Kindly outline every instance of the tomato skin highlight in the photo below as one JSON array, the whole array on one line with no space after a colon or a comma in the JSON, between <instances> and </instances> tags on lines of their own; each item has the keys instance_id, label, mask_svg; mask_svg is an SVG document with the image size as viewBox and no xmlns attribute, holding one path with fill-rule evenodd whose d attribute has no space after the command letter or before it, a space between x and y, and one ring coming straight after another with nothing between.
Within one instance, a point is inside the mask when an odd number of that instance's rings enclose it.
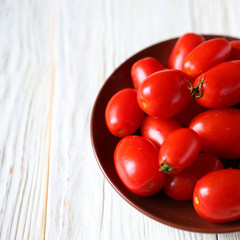
<instances>
[{"instance_id":1,"label":"tomato skin highlight","mask_svg":"<svg viewBox=\"0 0 240 240\"><path fill-rule=\"evenodd\" d=\"M188 56L185 59L183 65L183 71L187 73L189 75L195 78L202 74L200 73L208 70L214 66L226 60L230 54L231 48L231 47L228 41L222 38L216 38L204 42L200 44L190 52Z\"/></svg>"},{"instance_id":2,"label":"tomato skin highlight","mask_svg":"<svg viewBox=\"0 0 240 240\"><path fill-rule=\"evenodd\" d=\"M164 190L167 196L175 200L182 201L192 200L194 188L198 180L202 177L209 172L214 171L219 169L223 169L223 165L219 158L218 158L212 154L204 153L200 153L191 165L186 169L181 172L175 176L167 176L166 185L165 183Z\"/></svg>"},{"instance_id":3,"label":"tomato skin highlight","mask_svg":"<svg viewBox=\"0 0 240 240\"><path fill-rule=\"evenodd\" d=\"M141 135L146 138L148 139L156 145L158 149L159 149L166 137L173 131L179 128L182 128L181 124L175 119L173 118L168 119L164 119L152 118L148 116L146 116L141 126Z\"/></svg>"},{"instance_id":4,"label":"tomato skin highlight","mask_svg":"<svg viewBox=\"0 0 240 240\"><path fill-rule=\"evenodd\" d=\"M196 99L197 103L202 106L208 108L227 107L232 106L240 102L240 60L231 61L222 63L216 66L204 73L204 82L202 86L202 96ZM202 77L201 75L194 81L193 85L194 87L198 85L199 81L201 81Z\"/></svg>"},{"instance_id":5,"label":"tomato skin highlight","mask_svg":"<svg viewBox=\"0 0 240 240\"><path fill-rule=\"evenodd\" d=\"M158 160L158 150L155 145L145 138L140 136L131 135L124 138L120 140L116 147L114 154L114 162L115 168L119 177L123 183L129 190L135 194L142 196L150 196L156 193L162 189L165 183L166 175L158 170L159 169Z\"/></svg>"},{"instance_id":6,"label":"tomato skin highlight","mask_svg":"<svg viewBox=\"0 0 240 240\"><path fill-rule=\"evenodd\" d=\"M216 109L212 109L201 113L194 118L190 123L189 128L197 132L200 137L201 141L201 151L211 153L223 159L235 159L240 158L240 149L239 145L240 141L240 110L232 108L218 108Z\"/></svg>"},{"instance_id":7,"label":"tomato skin highlight","mask_svg":"<svg viewBox=\"0 0 240 240\"><path fill-rule=\"evenodd\" d=\"M224 223L234 221L240 219L240 169L224 169L211 172L202 177L197 183L194 190L193 200L193 204L196 211L200 216L206 220L217 223Z\"/></svg>"},{"instance_id":8,"label":"tomato skin highlight","mask_svg":"<svg viewBox=\"0 0 240 240\"><path fill-rule=\"evenodd\" d=\"M105 113L105 121L110 132L114 135L119 137L123 137L134 133L138 129L142 122L145 116L144 112L139 108L137 101L137 92L135 89L127 88L119 91L115 94L113 96L109 101L106 108Z\"/></svg>"},{"instance_id":9,"label":"tomato skin highlight","mask_svg":"<svg viewBox=\"0 0 240 240\"><path fill-rule=\"evenodd\" d=\"M205 40L203 36L193 33L186 33L178 39L173 48L170 55L168 63L168 67L172 69L175 69L182 70L183 64L184 61L187 55L197 46Z\"/></svg>"},{"instance_id":10,"label":"tomato skin highlight","mask_svg":"<svg viewBox=\"0 0 240 240\"><path fill-rule=\"evenodd\" d=\"M179 173L184 169L188 168L194 161L198 155L200 151L201 146L200 139L197 133L191 129L185 128L181 128L172 132L167 136L160 149L159 154L159 160L160 170L170 174L175 175ZM164 165L169 165L165 171Z\"/></svg>"},{"instance_id":11,"label":"tomato skin highlight","mask_svg":"<svg viewBox=\"0 0 240 240\"><path fill-rule=\"evenodd\" d=\"M134 63L131 69L131 75L133 84L135 89L138 89L139 87L146 78L147 77L153 73L160 71L165 69L164 65L156 59L152 57L147 57L142 59L141 59Z\"/></svg>"},{"instance_id":12,"label":"tomato skin highlight","mask_svg":"<svg viewBox=\"0 0 240 240\"><path fill-rule=\"evenodd\" d=\"M141 109L150 116L163 119L171 118L180 112L188 105L191 100L191 96L190 92L188 88L189 83L192 79L188 75L183 72L179 70L168 69L157 72L149 76L141 85L138 90L137 97L138 103Z\"/></svg>"}]
</instances>

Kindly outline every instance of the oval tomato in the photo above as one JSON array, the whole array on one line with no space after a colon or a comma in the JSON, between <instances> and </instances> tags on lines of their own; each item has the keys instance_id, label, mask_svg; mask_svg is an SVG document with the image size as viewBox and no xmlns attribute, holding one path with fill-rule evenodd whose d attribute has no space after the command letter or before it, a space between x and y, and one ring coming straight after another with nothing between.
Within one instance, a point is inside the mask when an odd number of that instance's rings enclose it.
<instances>
[{"instance_id":1,"label":"oval tomato","mask_svg":"<svg viewBox=\"0 0 240 240\"><path fill-rule=\"evenodd\" d=\"M226 60L230 54L231 48L231 47L228 41L222 38L216 38L204 42L200 44L190 52L188 56L185 58L183 66L183 71L187 73L189 75L195 78L202 74L200 72L204 72L216 65Z\"/></svg>"},{"instance_id":2,"label":"oval tomato","mask_svg":"<svg viewBox=\"0 0 240 240\"><path fill-rule=\"evenodd\" d=\"M108 128L112 134L119 137L123 137L134 133L138 129L142 122L145 116L144 112L139 108L137 101L137 91L134 89L128 88L119 91L111 98L107 105L105 112L105 120Z\"/></svg>"},{"instance_id":3,"label":"oval tomato","mask_svg":"<svg viewBox=\"0 0 240 240\"><path fill-rule=\"evenodd\" d=\"M193 200L193 204L196 211L201 217L209 221L219 223L229 222L235 220L240 219L240 169L222 169L209 173L201 178L197 183L194 190Z\"/></svg>"},{"instance_id":4,"label":"oval tomato","mask_svg":"<svg viewBox=\"0 0 240 240\"><path fill-rule=\"evenodd\" d=\"M216 109L212 109L199 114L192 120L189 126L192 129L197 132L200 137L201 141L201 151L215 154L217 157L225 159L231 159L240 158L240 149L239 145L240 141L240 110L232 108L220 108Z\"/></svg>"},{"instance_id":5,"label":"oval tomato","mask_svg":"<svg viewBox=\"0 0 240 240\"><path fill-rule=\"evenodd\" d=\"M179 70L173 70L168 69L157 72L151 75L143 82L138 90L137 97L140 108L150 116L164 119L169 118L175 115L184 109L188 105L191 100L191 96L188 87L189 82L191 79L188 75L183 72Z\"/></svg>"},{"instance_id":6,"label":"oval tomato","mask_svg":"<svg viewBox=\"0 0 240 240\"><path fill-rule=\"evenodd\" d=\"M161 62L160 62L156 59L152 57L148 57L141 59L134 63L131 69L131 75L133 83L135 89L138 89L141 84L146 78L147 77L153 73L165 69L165 68Z\"/></svg>"},{"instance_id":7,"label":"oval tomato","mask_svg":"<svg viewBox=\"0 0 240 240\"><path fill-rule=\"evenodd\" d=\"M209 172L214 171L219 169L223 169L223 165L221 161L215 156L211 154L205 153L200 153L191 165L186 169L181 172L175 176L167 176L166 185L165 183L164 190L167 196L173 199L181 201L192 200L194 188L198 180L202 177Z\"/></svg>"},{"instance_id":8,"label":"oval tomato","mask_svg":"<svg viewBox=\"0 0 240 240\"><path fill-rule=\"evenodd\" d=\"M200 151L201 146L200 143L200 139L197 133L191 129L186 128L182 128L174 131L169 134L164 141L160 149L159 154L159 159L160 171L170 174L174 175L189 167L197 157Z\"/></svg>"},{"instance_id":9,"label":"oval tomato","mask_svg":"<svg viewBox=\"0 0 240 240\"><path fill-rule=\"evenodd\" d=\"M203 74L203 76L199 76L194 82L193 85L192 94L195 98L198 104L208 108L225 107L232 106L240 102L240 60L231 61L222 63L214 67Z\"/></svg>"},{"instance_id":10,"label":"oval tomato","mask_svg":"<svg viewBox=\"0 0 240 240\"><path fill-rule=\"evenodd\" d=\"M193 33L186 33L178 39L171 52L168 63L168 67L174 69L182 70L182 68L184 60L189 53L198 45L204 41L204 38L200 35Z\"/></svg>"},{"instance_id":11,"label":"oval tomato","mask_svg":"<svg viewBox=\"0 0 240 240\"><path fill-rule=\"evenodd\" d=\"M152 142L159 148L162 144L165 138L173 131L179 128L182 128L181 124L175 119L173 118L168 119L164 119L152 118L148 116L146 116L141 126L141 135L146 138L150 140Z\"/></svg>"},{"instance_id":12,"label":"oval tomato","mask_svg":"<svg viewBox=\"0 0 240 240\"><path fill-rule=\"evenodd\" d=\"M126 187L132 192L138 195L143 196L148 196L152 195L156 193L163 188L166 178L165 174L159 171L158 158L158 150L155 145L145 138L140 136L135 136L131 135L124 138L120 140L116 147L114 154L114 162L117 173L119 177Z\"/></svg>"},{"instance_id":13,"label":"oval tomato","mask_svg":"<svg viewBox=\"0 0 240 240\"><path fill-rule=\"evenodd\" d=\"M240 40L235 40L237 41L231 41L229 42L231 46L231 50L230 55L227 60L229 61L232 60L240 60Z\"/></svg>"}]
</instances>

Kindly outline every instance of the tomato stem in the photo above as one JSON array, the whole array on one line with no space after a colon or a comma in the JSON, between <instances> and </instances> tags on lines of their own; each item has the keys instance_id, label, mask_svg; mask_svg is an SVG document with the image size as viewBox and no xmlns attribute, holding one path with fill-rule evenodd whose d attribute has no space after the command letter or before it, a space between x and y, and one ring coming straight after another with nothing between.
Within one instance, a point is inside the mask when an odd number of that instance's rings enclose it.
<instances>
[{"instance_id":1,"label":"tomato stem","mask_svg":"<svg viewBox=\"0 0 240 240\"><path fill-rule=\"evenodd\" d=\"M174 169L171 167L170 166L168 163L161 162L160 164L161 168L160 167L159 171L164 172L168 174L169 174L175 171L182 171L182 169Z\"/></svg>"},{"instance_id":2,"label":"tomato stem","mask_svg":"<svg viewBox=\"0 0 240 240\"><path fill-rule=\"evenodd\" d=\"M199 82L197 86L193 87L192 83L188 80L189 85L188 88L190 90L191 96L195 99L202 97L203 93L202 92L202 86L205 81L204 75L202 71L201 70L202 75L202 79Z\"/></svg>"},{"instance_id":3,"label":"tomato stem","mask_svg":"<svg viewBox=\"0 0 240 240\"><path fill-rule=\"evenodd\" d=\"M143 108L146 108L147 105L143 100L142 104Z\"/></svg>"},{"instance_id":4,"label":"tomato stem","mask_svg":"<svg viewBox=\"0 0 240 240\"><path fill-rule=\"evenodd\" d=\"M147 186L147 188L151 188L153 185L153 183L149 183Z\"/></svg>"}]
</instances>

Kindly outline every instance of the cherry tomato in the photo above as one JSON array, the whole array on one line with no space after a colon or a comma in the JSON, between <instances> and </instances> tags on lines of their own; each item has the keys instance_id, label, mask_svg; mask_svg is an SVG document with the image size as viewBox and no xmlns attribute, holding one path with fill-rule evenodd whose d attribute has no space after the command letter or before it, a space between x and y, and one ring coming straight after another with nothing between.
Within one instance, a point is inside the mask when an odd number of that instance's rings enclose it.
<instances>
[{"instance_id":1,"label":"cherry tomato","mask_svg":"<svg viewBox=\"0 0 240 240\"><path fill-rule=\"evenodd\" d=\"M153 73L166 69L165 68L161 62L160 62L156 59L152 57L148 57L141 59L134 63L131 69L131 75L133 83L135 89L138 89L141 84L146 78L147 77Z\"/></svg>"},{"instance_id":2,"label":"cherry tomato","mask_svg":"<svg viewBox=\"0 0 240 240\"><path fill-rule=\"evenodd\" d=\"M231 51L230 55L227 60L229 61L232 60L240 60L240 40L235 40L237 41L231 41L229 42L231 46Z\"/></svg>"},{"instance_id":3,"label":"cherry tomato","mask_svg":"<svg viewBox=\"0 0 240 240\"><path fill-rule=\"evenodd\" d=\"M191 100L191 96L188 87L188 81L191 81L191 79L188 75L183 72L179 70L173 70L168 69L157 72L151 75L143 82L138 90L137 96L139 105L142 110L152 117L156 117L164 119L172 117L183 110L187 106Z\"/></svg>"},{"instance_id":4,"label":"cherry tomato","mask_svg":"<svg viewBox=\"0 0 240 240\"><path fill-rule=\"evenodd\" d=\"M141 126L141 135L146 138L150 140L152 142L158 147L156 148L160 148L165 138L173 131L179 128L182 128L181 124L175 119L173 118L168 119L164 119L152 118L148 116L146 116Z\"/></svg>"},{"instance_id":5,"label":"cherry tomato","mask_svg":"<svg viewBox=\"0 0 240 240\"><path fill-rule=\"evenodd\" d=\"M208 109L200 105L193 99L192 100L189 105L178 114L175 117L177 121L185 127L188 127L191 121L195 116L204 111L208 110Z\"/></svg>"},{"instance_id":6,"label":"cherry tomato","mask_svg":"<svg viewBox=\"0 0 240 240\"><path fill-rule=\"evenodd\" d=\"M185 128L181 128L172 132L167 136L162 145L159 152L159 159L160 171L175 175L190 166L199 154L201 146L200 141L198 134L191 129Z\"/></svg>"},{"instance_id":7,"label":"cherry tomato","mask_svg":"<svg viewBox=\"0 0 240 240\"><path fill-rule=\"evenodd\" d=\"M174 69L182 70L182 68L184 60L189 53L197 46L204 41L204 38L200 35L193 33L189 33L185 34L178 39L171 52L168 63L168 67Z\"/></svg>"},{"instance_id":8,"label":"cherry tomato","mask_svg":"<svg viewBox=\"0 0 240 240\"><path fill-rule=\"evenodd\" d=\"M134 133L138 129L142 122L145 116L144 112L139 108L137 101L137 92L135 89L127 88L117 92L110 100L107 105L105 112L105 120L108 128L112 134L119 137L123 137Z\"/></svg>"},{"instance_id":9,"label":"cherry tomato","mask_svg":"<svg viewBox=\"0 0 240 240\"><path fill-rule=\"evenodd\" d=\"M145 138L144 137L131 135L124 138L120 140L116 147L114 154L114 162L117 173L119 177L125 186L132 192L138 195L143 196L148 196L152 195L156 193L163 188L166 178L165 174L159 171L158 158L158 150L155 145Z\"/></svg>"},{"instance_id":10,"label":"cherry tomato","mask_svg":"<svg viewBox=\"0 0 240 240\"><path fill-rule=\"evenodd\" d=\"M240 110L232 108L219 108L215 109L212 109L201 113L194 118L188 127L192 129L197 132L200 137L201 141L201 150L204 152L212 153L220 158L227 159L231 159L240 158L240 149L239 145L240 141Z\"/></svg>"},{"instance_id":11,"label":"cherry tomato","mask_svg":"<svg viewBox=\"0 0 240 240\"><path fill-rule=\"evenodd\" d=\"M203 74L203 76L199 76L194 82L191 91L193 96L196 100L198 104L208 108L225 107L232 106L240 102L240 60L231 61L222 63L214 67Z\"/></svg>"},{"instance_id":12,"label":"cherry tomato","mask_svg":"<svg viewBox=\"0 0 240 240\"><path fill-rule=\"evenodd\" d=\"M214 171L219 169L223 169L223 165L221 161L215 156L211 154L205 153L200 153L191 165L186 169L181 172L175 176L167 176L167 180L164 189L165 192L170 198L181 201L192 200L194 188L198 180L202 177L209 172Z\"/></svg>"},{"instance_id":13,"label":"cherry tomato","mask_svg":"<svg viewBox=\"0 0 240 240\"><path fill-rule=\"evenodd\" d=\"M204 72L216 65L226 60L230 54L231 48L231 47L228 41L222 38L216 38L204 42L200 44L190 52L188 56L185 58L183 66L183 71L195 78L202 74L200 72Z\"/></svg>"},{"instance_id":14,"label":"cherry tomato","mask_svg":"<svg viewBox=\"0 0 240 240\"><path fill-rule=\"evenodd\" d=\"M201 178L197 183L194 190L193 200L193 204L196 211L200 216L206 220L213 222L220 223L228 222L240 219L240 169L224 169L211 172Z\"/></svg>"}]
</instances>

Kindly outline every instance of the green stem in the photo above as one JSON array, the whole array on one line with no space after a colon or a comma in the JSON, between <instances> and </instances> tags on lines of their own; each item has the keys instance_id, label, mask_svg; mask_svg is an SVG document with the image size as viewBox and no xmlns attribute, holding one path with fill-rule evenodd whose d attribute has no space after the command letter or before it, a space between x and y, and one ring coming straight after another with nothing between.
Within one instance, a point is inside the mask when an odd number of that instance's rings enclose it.
<instances>
[{"instance_id":1,"label":"green stem","mask_svg":"<svg viewBox=\"0 0 240 240\"><path fill-rule=\"evenodd\" d=\"M204 74L203 74L201 70L202 75L202 79L199 82L197 86L193 87L192 83L188 80L189 85L188 89L190 90L191 96L195 99L202 97L203 93L202 92L202 86L205 82Z\"/></svg>"},{"instance_id":2,"label":"green stem","mask_svg":"<svg viewBox=\"0 0 240 240\"><path fill-rule=\"evenodd\" d=\"M174 169L171 167L170 166L168 163L161 162L160 164L161 168L160 167L159 171L164 172L168 174L169 174L175 171L182 171L182 169Z\"/></svg>"}]
</instances>

